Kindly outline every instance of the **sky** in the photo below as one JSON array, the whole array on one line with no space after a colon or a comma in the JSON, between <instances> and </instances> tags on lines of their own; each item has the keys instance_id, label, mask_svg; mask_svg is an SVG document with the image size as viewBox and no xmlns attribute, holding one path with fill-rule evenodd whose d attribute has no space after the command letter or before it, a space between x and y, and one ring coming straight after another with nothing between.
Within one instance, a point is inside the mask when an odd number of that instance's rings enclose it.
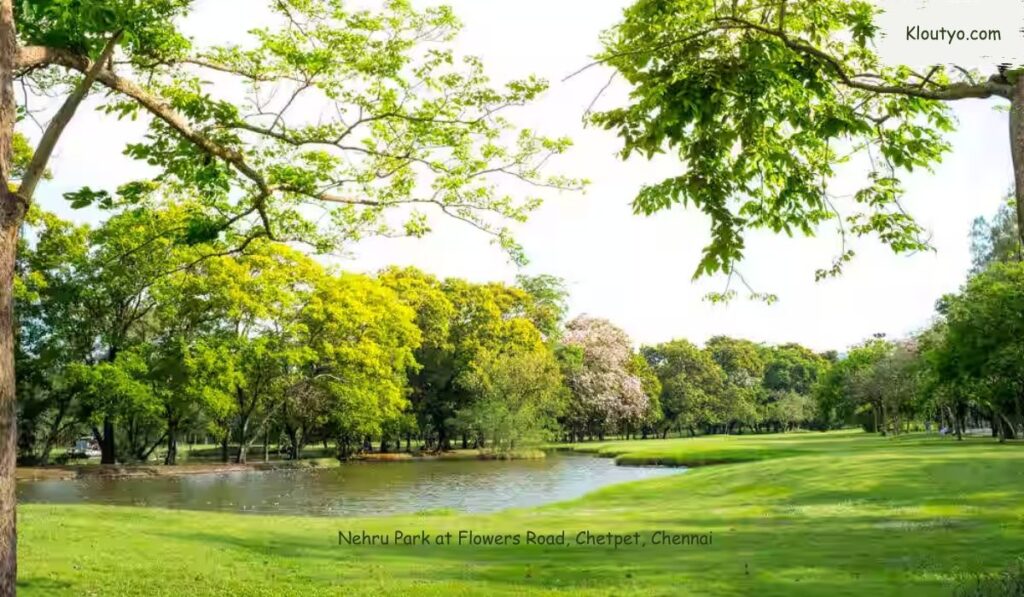
<instances>
[{"instance_id":1,"label":"sky","mask_svg":"<svg viewBox=\"0 0 1024 597\"><path fill-rule=\"evenodd\" d=\"M815 283L814 270L828 266L839 251L838 237L828 232L815 239L778 237L758 232L747 237L747 258L739 268L756 291L777 294L779 301L770 305L740 297L725 305L706 302L705 294L724 289L724 278L691 279L708 238L708 220L696 211L679 208L650 217L633 215L630 203L643 184L657 182L680 171L680 163L670 158L620 160L615 133L583 127L582 116L611 73L596 67L563 83L565 76L588 64L599 49L599 33L615 23L628 0L449 0L465 27L456 43L456 52L480 56L495 84L534 73L551 81L550 90L537 102L506 114L516 123L549 135L573 137L575 148L551 164L552 171L588 178L592 182L585 193L550 194L528 223L513 228L531 261L524 273L557 275L567 281L571 312L608 318L627 331L638 345L683 337L699 343L721 334L768 343L797 342L818 350L841 350L879 332L897 338L924 327L933 317L935 300L962 285L970 262L968 232L974 217L994 213L1012 186L1007 115L993 103L971 100L955 105L959 128L949 139L954 149L934 171L907 177L905 206L931 234L935 252L901 256L868 237L853 242L858 255L839 278ZM488 236L455 221L435 221L434 233L422 239L370 239L355 246L350 256L333 261L346 270L373 272L388 264L412 265L442 277L512 281L518 271ZM83 186L110 189L147 171L121 155L124 146L145 131L143 123L119 123L83 107L58 146L52 166L54 178L39 189L41 205L76 220L96 216L69 210L60 195ZM250 28L262 22L257 0L199 0L184 28L200 42L241 42ZM621 84L602 97L598 109L619 106L627 90ZM862 180L861 172L848 172L835 181L834 189L850 188Z\"/></svg>"}]
</instances>

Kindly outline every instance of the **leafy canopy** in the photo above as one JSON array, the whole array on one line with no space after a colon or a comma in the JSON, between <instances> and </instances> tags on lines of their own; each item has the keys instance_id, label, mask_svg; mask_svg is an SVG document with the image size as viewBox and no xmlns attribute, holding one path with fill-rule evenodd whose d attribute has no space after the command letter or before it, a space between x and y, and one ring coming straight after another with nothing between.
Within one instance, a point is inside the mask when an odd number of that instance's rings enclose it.
<instances>
[{"instance_id":1,"label":"leafy canopy","mask_svg":"<svg viewBox=\"0 0 1024 597\"><path fill-rule=\"evenodd\" d=\"M950 147L942 136L954 126L946 102L966 98L1009 97L1011 85L1001 73L983 82L975 73L939 65L925 73L881 64L871 45L878 33L875 21L877 6L865 0L794 0L785 2L692 0L639 0L626 10L624 19L605 35L600 62L609 64L633 87L627 105L592 115L592 123L617 132L623 143L622 158L670 153L683 163L678 175L644 187L634 201L634 211L647 215L679 205L696 207L711 218L711 238L694 277L721 272L733 275L747 248L744 240L750 231L763 229L788 235L814 235L825 223L835 223L843 240L841 250L832 264L817 271L817 278L838 274L853 255L846 238L873 235L899 253L927 249L920 225L900 207L903 174L933 167ZM866 164L867 179L850 197L836 197L828 191L832 179L844 163Z\"/></svg>"},{"instance_id":2,"label":"leafy canopy","mask_svg":"<svg viewBox=\"0 0 1024 597\"><path fill-rule=\"evenodd\" d=\"M569 139L547 137L513 125L504 113L537 98L548 84L532 75L493 86L477 57L458 55L451 45L461 26L448 7L416 9L406 0L387 0L379 10L353 9L340 0L281 0L265 4L273 21L240 44L198 47L176 25L196 4L193 0L24 0L16 16L22 51L18 59L19 80L48 96L89 92L79 75L87 73L111 94L102 109L120 119L147 118L150 127L143 138L127 146L126 155L156 168L157 175L113 189L83 189L66 195L73 208L94 206L112 210L141 205L153 194L197 204L183 237L192 245L224 239L243 249L256 238L302 243L318 251L337 251L368 236L426 235L434 217L453 218L489 235L518 262L526 261L506 222L523 222L541 203L540 190L580 189L585 181L542 172L545 162L570 148ZM106 51L112 58L95 66Z\"/></svg>"}]
</instances>

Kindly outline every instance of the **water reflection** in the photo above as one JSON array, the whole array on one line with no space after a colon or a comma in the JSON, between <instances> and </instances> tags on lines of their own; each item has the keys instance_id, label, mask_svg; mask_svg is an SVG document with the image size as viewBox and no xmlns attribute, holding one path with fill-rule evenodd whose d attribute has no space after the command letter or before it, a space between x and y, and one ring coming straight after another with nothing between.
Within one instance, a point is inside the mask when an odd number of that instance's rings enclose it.
<instances>
[{"instance_id":1,"label":"water reflection","mask_svg":"<svg viewBox=\"0 0 1024 597\"><path fill-rule=\"evenodd\" d=\"M616 466L611 459L582 456L555 455L543 460L519 461L437 461L381 463L348 463L333 469L231 473L133 479L110 479L96 478L68 481L37 481L18 484L18 498L20 502L86 503L254 513L329 516L365 516L447 509L469 512L487 512L571 499L610 484L680 473L681 469Z\"/></svg>"}]
</instances>

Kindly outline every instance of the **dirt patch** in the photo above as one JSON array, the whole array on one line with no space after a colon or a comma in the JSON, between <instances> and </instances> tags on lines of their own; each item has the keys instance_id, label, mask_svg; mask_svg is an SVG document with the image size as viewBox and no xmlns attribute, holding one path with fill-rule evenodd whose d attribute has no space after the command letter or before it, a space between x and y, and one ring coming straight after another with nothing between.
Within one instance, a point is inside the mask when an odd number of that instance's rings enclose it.
<instances>
[{"instance_id":1,"label":"dirt patch","mask_svg":"<svg viewBox=\"0 0 1024 597\"><path fill-rule=\"evenodd\" d=\"M89 465L34 467L19 467L16 472L16 481L67 480L89 478L131 478L169 476L180 476L200 474L214 474L289 469L326 467L331 465L330 461L312 460L295 461L261 462L245 464L225 464L221 463L185 464L172 466L154 465Z\"/></svg>"}]
</instances>

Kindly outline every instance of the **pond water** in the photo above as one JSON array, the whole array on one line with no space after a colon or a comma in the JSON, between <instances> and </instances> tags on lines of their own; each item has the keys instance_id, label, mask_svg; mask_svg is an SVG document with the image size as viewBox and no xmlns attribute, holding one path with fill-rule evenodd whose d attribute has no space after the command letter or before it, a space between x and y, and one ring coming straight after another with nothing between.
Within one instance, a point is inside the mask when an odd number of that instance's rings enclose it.
<instances>
[{"instance_id":1,"label":"pond water","mask_svg":"<svg viewBox=\"0 0 1024 597\"><path fill-rule=\"evenodd\" d=\"M578 497L606 485L674 474L684 470L659 467L616 466L612 459L588 456L555 454L540 460L500 461L461 460L377 463L355 462L328 469L286 470L123 479L90 478L77 480L24 482L17 486L18 502L120 505L252 513L327 516L366 516L448 509L467 512L485 512L550 503Z\"/></svg>"}]
</instances>

